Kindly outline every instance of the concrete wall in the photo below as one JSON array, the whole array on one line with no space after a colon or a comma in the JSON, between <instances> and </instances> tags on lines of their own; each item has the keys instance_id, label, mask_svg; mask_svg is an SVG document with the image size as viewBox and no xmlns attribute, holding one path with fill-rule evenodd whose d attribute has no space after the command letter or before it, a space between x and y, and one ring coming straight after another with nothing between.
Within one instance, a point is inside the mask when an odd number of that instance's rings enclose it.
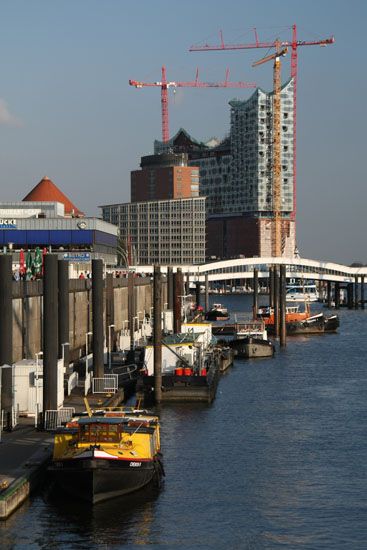
<instances>
[{"instance_id":1,"label":"concrete wall","mask_svg":"<svg viewBox=\"0 0 367 550\"><path fill-rule=\"evenodd\" d=\"M13 282L13 362L24 359L34 359L36 353L42 349L42 282L37 281L28 283L18 282ZM71 360L77 359L80 355L85 353L86 333L92 330L92 293L90 280L70 280L69 287L69 336ZM128 328L128 298L127 279L113 279L113 303L115 334L124 328ZM139 314L140 323L143 317L143 312L150 314L152 305L152 281L148 278L141 278L137 277L134 281L135 305L135 315ZM162 302L167 303L166 292L166 285L164 282L162 292ZM92 337L89 336L89 352L92 347ZM106 292L105 294L104 319L106 315Z\"/></svg>"}]
</instances>

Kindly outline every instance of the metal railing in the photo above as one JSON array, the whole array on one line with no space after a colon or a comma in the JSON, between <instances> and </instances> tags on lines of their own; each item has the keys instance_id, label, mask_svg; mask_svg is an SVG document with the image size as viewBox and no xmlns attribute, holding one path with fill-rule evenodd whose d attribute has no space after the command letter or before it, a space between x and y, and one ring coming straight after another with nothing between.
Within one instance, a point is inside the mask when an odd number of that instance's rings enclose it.
<instances>
[{"instance_id":1,"label":"metal railing","mask_svg":"<svg viewBox=\"0 0 367 550\"><path fill-rule=\"evenodd\" d=\"M70 407L71 408L64 408L56 410L46 410L44 414L44 430L51 431L56 429L72 419L75 413L75 409Z\"/></svg>"},{"instance_id":2,"label":"metal railing","mask_svg":"<svg viewBox=\"0 0 367 550\"><path fill-rule=\"evenodd\" d=\"M116 393L118 388L118 374L106 374L104 377L92 378L92 394L101 393Z\"/></svg>"}]
</instances>

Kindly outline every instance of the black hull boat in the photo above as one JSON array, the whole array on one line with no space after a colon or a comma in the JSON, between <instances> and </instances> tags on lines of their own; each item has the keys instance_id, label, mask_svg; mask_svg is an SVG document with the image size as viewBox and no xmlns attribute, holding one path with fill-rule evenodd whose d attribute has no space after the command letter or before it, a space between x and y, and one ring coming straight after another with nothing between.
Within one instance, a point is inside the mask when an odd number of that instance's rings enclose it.
<instances>
[{"instance_id":1,"label":"black hull boat","mask_svg":"<svg viewBox=\"0 0 367 550\"><path fill-rule=\"evenodd\" d=\"M205 319L209 321L224 321L228 320L230 316L229 317L228 309L226 308L221 304L214 304L212 308L209 312L206 313Z\"/></svg>"},{"instance_id":2,"label":"black hull boat","mask_svg":"<svg viewBox=\"0 0 367 550\"><path fill-rule=\"evenodd\" d=\"M83 415L75 417L62 428L58 429L55 434L54 448L52 462L48 470L59 491L93 504L132 493L154 482L158 487L164 473L160 448L160 433L158 417L151 415L145 411L126 409L99 411L93 415L89 408L87 416Z\"/></svg>"},{"instance_id":3,"label":"black hull boat","mask_svg":"<svg viewBox=\"0 0 367 550\"><path fill-rule=\"evenodd\" d=\"M159 486L163 470L161 462L157 459L147 462L139 460L133 461L116 461L90 458L81 460L76 463L64 464L56 462L49 469L57 486L70 495L93 504L132 493L152 483Z\"/></svg>"},{"instance_id":4,"label":"black hull boat","mask_svg":"<svg viewBox=\"0 0 367 550\"><path fill-rule=\"evenodd\" d=\"M249 336L250 337L241 338L234 340L232 340L229 344L232 348L234 352L234 356L238 358L255 358L270 357L274 355L274 346L271 341L256 338Z\"/></svg>"},{"instance_id":5,"label":"black hull boat","mask_svg":"<svg viewBox=\"0 0 367 550\"><path fill-rule=\"evenodd\" d=\"M335 332L339 326L339 318L336 314L328 318L326 318L321 312L320 314L313 316L301 321L291 322L293 323L287 323L286 327L288 335L321 334L327 332Z\"/></svg>"}]
</instances>

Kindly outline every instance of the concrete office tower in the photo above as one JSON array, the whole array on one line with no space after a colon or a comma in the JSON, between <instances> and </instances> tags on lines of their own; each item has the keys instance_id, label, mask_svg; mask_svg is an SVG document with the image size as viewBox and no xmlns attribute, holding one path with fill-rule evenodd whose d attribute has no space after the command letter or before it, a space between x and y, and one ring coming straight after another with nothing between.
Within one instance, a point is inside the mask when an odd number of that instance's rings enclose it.
<instances>
[{"instance_id":1,"label":"concrete office tower","mask_svg":"<svg viewBox=\"0 0 367 550\"><path fill-rule=\"evenodd\" d=\"M120 235L126 246L131 245L131 264L136 265L148 265L156 263L162 265L188 265L205 263L205 197L191 197L193 198L137 202L101 206L103 219L119 226Z\"/></svg>"},{"instance_id":2,"label":"concrete office tower","mask_svg":"<svg viewBox=\"0 0 367 550\"><path fill-rule=\"evenodd\" d=\"M135 170L131 172L131 201L134 202L152 200L158 200L173 199L195 197L199 196L199 169L194 166L188 166L188 155L184 153L175 154L173 153L166 153L141 157L141 170Z\"/></svg>"}]
</instances>

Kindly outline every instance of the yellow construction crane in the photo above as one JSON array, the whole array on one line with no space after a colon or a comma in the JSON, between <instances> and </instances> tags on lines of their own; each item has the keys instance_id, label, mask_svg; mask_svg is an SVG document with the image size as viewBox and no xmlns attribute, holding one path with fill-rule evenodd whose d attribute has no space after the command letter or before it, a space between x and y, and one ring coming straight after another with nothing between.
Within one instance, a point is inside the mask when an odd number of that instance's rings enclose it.
<instances>
[{"instance_id":1,"label":"yellow construction crane","mask_svg":"<svg viewBox=\"0 0 367 550\"><path fill-rule=\"evenodd\" d=\"M281 208L282 204L281 181L281 66L280 57L285 56L288 49L287 47L282 48L279 40L275 41L276 52L259 60L252 64L253 67L260 65L274 59L273 82L273 177L273 223L271 235L272 252L272 256L279 257L282 255L282 216Z\"/></svg>"}]
</instances>

